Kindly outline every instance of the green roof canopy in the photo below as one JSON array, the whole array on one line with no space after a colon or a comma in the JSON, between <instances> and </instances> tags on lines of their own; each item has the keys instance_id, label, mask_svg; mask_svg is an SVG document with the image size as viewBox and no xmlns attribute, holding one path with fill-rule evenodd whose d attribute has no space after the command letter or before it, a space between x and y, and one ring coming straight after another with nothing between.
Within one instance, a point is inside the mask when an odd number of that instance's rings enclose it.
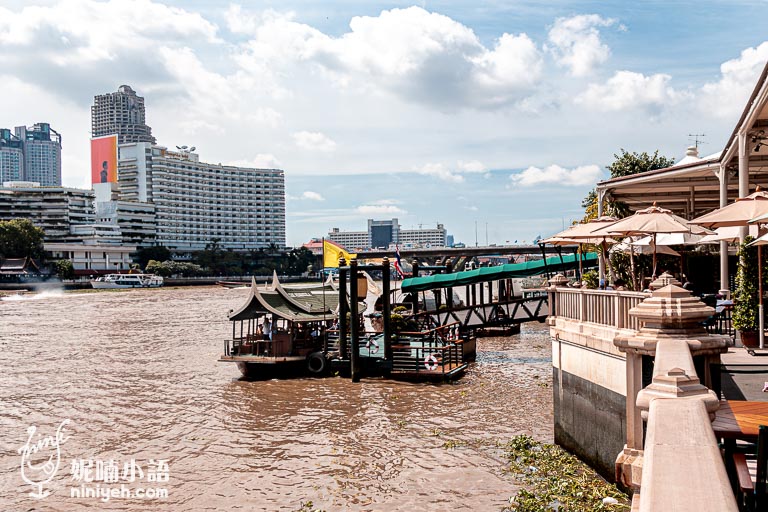
<instances>
[{"instance_id":1,"label":"green roof canopy","mask_svg":"<svg viewBox=\"0 0 768 512\"><path fill-rule=\"evenodd\" d=\"M429 276L404 279L401 288L403 292L421 291L439 288L451 287L505 279L528 277L539 275L548 272L556 272L578 268L579 262L577 255L566 255L561 258L558 256L549 258L545 260L537 260L514 264L508 264L491 267L483 267L473 270L447 274L436 274ZM597 266L598 258L596 253L587 253L582 256L583 266Z\"/></svg>"}]
</instances>

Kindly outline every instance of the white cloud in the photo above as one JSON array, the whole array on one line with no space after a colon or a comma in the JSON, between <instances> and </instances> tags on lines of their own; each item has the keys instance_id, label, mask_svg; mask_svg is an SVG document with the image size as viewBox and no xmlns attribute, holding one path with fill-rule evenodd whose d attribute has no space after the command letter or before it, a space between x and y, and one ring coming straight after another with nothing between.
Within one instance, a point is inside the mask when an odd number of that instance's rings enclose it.
<instances>
[{"instance_id":1,"label":"white cloud","mask_svg":"<svg viewBox=\"0 0 768 512\"><path fill-rule=\"evenodd\" d=\"M444 181L455 183L460 183L464 182L464 178L462 175L450 170L442 164L438 163L429 163L415 169L415 172L425 175L432 176Z\"/></svg>"},{"instance_id":2,"label":"white cloud","mask_svg":"<svg viewBox=\"0 0 768 512\"><path fill-rule=\"evenodd\" d=\"M337 143L321 132L316 132L300 131L292 134L295 144L300 148L312 151L317 151L329 153L336 150Z\"/></svg>"},{"instance_id":3,"label":"white cloud","mask_svg":"<svg viewBox=\"0 0 768 512\"><path fill-rule=\"evenodd\" d=\"M448 166L442 163L428 163L413 169L416 173L435 177L441 180L454 183L461 183L465 181L463 174L488 174L488 169L483 163L477 160L465 161L459 159L454 166Z\"/></svg>"},{"instance_id":4,"label":"white cloud","mask_svg":"<svg viewBox=\"0 0 768 512\"><path fill-rule=\"evenodd\" d=\"M602 17L594 14L588 15L579 15L568 18L558 18L549 32L548 39L551 45L550 50L554 57L557 64L567 68L573 76L584 76L590 73L596 66L605 62L610 57L610 48L601 41L598 27L607 27L614 24L615 20Z\"/></svg>"},{"instance_id":5,"label":"white cloud","mask_svg":"<svg viewBox=\"0 0 768 512\"><path fill-rule=\"evenodd\" d=\"M253 34L253 38L245 44L237 59L242 67L252 73L275 76L297 63L310 64L331 78L339 88L375 89L411 101L451 110L467 107L486 108L515 102L530 94L541 76L541 54L527 34L514 35L505 33L497 39L492 49L485 47L470 28L446 16L413 6L405 9L384 10L377 16L359 16L351 18L349 31L338 37L331 37L310 26L293 21L293 14L283 15L272 12L259 16L244 16L241 9L230 10L229 29Z\"/></svg>"},{"instance_id":6,"label":"white cloud","mask_svg":"<svg viewBox=\"0 0 768 512\"><path fill-rule=\"evenodd\" d=\"M231 161L229 164L235 166L266 169L274 169L281 168L282 164L273 154L264 154L260 153L249 159L244 159Z\"/></svg>"},{"instance_id":7,"label":"white cloud","mask_svg":"<svg viewBox=\"0 0 768 512\"><path fill-rule=\"evenodd\" d=\"M511 185L532 186L546 184L555 184L569 186L580 186L593 184L601 177L602 172L597 165L591 165L581 166L571 169L567 169L554 164L541 169L533 166L529 167L523 171L510 175Z\"/></svg>"},{"instance_id":8,"label":"white cloud","mask_svg":"<svg viewBox=\"0 0 768 512\"><path fill-rule=\"evenodd\" d=\"M700 90L699 108L706 114L725 119L732 119L740 114L743 109L768 58L768 42L764 42L756 47L751 47L743 50L738 58L724 62L720 67L721 76L717 82L705 84Z\"/></svg>"},{"instance_id":9,"label":"white cloud","mask_svg":"<svg viewBox=\"0 0 768 512\"><path fill-rule=\"evenodd\" d=\"M618 71L605 84L590 84L586 91L579 95L575 101L589 108L604 111L617 111L638 108L646 108L657 109L675 103L685 96L668 85L671 77L665 74L655 74L650 76L628 71Z\"/></svg>"},{"instance_id":10,"label":"white cloud","mask_svg":"<svg viewBox=\"0 0 768 512\"><path fill-rule=\"evenodd\" d=\"M316 192L312 191L304 191L301 197L303 199L317 201L324 201L325 199L322 195Z\"/></svg>"},{"instance_id":11,"label":"white cloud","mask_svg":"<svg viewBox=\"0 0 768 512\"><path fill-rule=\"evenodd\" d=\"M487 172L487 168L482 162L475 160L464 162L466 161L458 160L457 165L458 169L468 173L483 173Z\"/></svg>"},{"instance_id":12,"label":"white cloud","mask_svg":"<svg viewBox=\"0 0 768 512\"><path fill-rule=\"evenodd\" d=\"M406 211L396 206L392 205L372 204L362 205L356 208L356 212L363 215L370 215L393 214L406 214Z\"/></svg>"}]
</instances>

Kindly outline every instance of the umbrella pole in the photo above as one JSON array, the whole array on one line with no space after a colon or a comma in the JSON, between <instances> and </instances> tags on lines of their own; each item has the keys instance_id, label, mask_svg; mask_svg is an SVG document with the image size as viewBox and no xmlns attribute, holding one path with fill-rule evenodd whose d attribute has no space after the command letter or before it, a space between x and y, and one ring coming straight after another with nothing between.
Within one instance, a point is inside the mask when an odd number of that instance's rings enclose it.
<instances>
[{"instance_id":1,"label":"umbrella pole","mask_svg":"<svg viewBox=\"0 0 768 512\"><path fill-rule=\"evenodd\" d=\"M640 291L638 288L637 284L637 280L635 272L635 267L633 253L633 247L631 243L629 244L630 250L630 261L631 271L632 275L633 287L635 291Z\"/></svg>"},{"instance_id":2,"label":"umbrella pole","mask_svg":"<svg viewBox=\"0 0 768 512\"><path fill-rule=\"evenodd\" d=\"M764 320L763 297L763 289L762 266L762 247L758 244L758 270L759 292L758 317L758 324L759 346L760 350L764 348Z\"/></svg>"},{"instance_id":3,"label":"umbrella pole","mask_svg":"<svg viewBox=\"0 0 768 512\"><path fill-rule=\"evenodd\" d=\"M579 265L579 283L581 280L583 275L583 271L582 250L582 245L580 242L578 245Z\"/></svg>"},{"instance_id":4,"label":"umbrella pole","mask_svg":"<svg viewBox=\"0 0 768 512\"><path fill-rule=\"evenodd\" d=\"M657 276L656 275L657 260L656 245L656 233L652 233L653 253L653 261L652 280L655 280Z\"/></svg>"}]
</instances>

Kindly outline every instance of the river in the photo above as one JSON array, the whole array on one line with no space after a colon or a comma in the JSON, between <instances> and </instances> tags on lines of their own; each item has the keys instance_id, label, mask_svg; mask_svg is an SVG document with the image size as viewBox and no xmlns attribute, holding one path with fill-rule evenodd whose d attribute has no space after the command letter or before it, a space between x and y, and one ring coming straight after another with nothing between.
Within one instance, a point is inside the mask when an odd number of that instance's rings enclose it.
<instances>
[{"instance_id":1,"label":"river","mask_svg":"<svg viewBox=\"0 0 768 512\"><path fill-rule=\"evenodd\" d=\"M523 432L545 442L552 442L551 351L546 325L525 323L521 335L479 339L477 363L455 384L415 384L368 378L357 384L341 378L243 381L235 365L216 362L231 331L226 314L243 303L249 291L209 287L58 293L5 297L0 303L0 473L0 511L132 510L140 511L281 510L318 510L499 510L517 490L514 479L505 473L498 445ZM23 447L50 438L41 451L27 450L32 463L61 461L57 467L21 470ZM101 498L76 496L98 486L101 493L122 485L123 497ZM66 419L57 456L55 431ZM168 497L135 497L135 493L163 493ZM28 493L42 491L51 495L35 499ZM29 444L29 426L37 427ZM112 474L119 482L103 483Z\"/></svg>"}]
</instances>

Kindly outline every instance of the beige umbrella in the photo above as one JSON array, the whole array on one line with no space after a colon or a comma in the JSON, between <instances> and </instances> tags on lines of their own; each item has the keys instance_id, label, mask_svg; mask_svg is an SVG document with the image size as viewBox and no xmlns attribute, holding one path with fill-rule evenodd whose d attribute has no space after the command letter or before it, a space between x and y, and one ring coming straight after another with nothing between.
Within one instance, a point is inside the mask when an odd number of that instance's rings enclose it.
<instances>
[{"instance_id":1,"label":"beige umbrella","mask_svg":"<svg viewBox=\"0 0 768 512\"><path fill-rule=\"evenodd\" d=\"M654 246L652 243L640 243L640 241L630 242L625 241L615 245L611 248L611 252L622 252L627 253L632 251L638 254L650 255L656 252L656 254L663 254L677 257L681 257L681 254L670 247L660 244Z\"/></svg>"},{"instance_id":2,"label":"beige umbrella","mask_svg":"<svg viewBox=\"0 0 768 512\"><path fill-rule=\"evenodd\" d=\"M699 226L690 225L687 220L673 214L670 210L659 207L655 204L651 207L638 211L633 215L620 220L613 224L595 231L592 235L652 235L652 245L656 248L656 237L661 233L675 233L712 234L712 232ZM657 258L656 259L657 250L653 251L653 278L656 274Z\"/></svg>"},{"instance_id":3,"label":"beige umbrella","mask_svg":"<svg viewBox=\"0 0 768 512\"><path fill-rule=\"evenodd\" d=\"M604 215L580 224L575 224L567 229L553 235L545 240L542 240L542 243L554 245L579 245L579 254L581 254L581 244L589 244L601 246L603 250L600 255L602 262L601 268L605 271L605 255L608 245L608 236L595 236L591 233L597 229L614 223L617 219L608 215ZM583 274L581 266L581 257L579 257L579 274ZM601 280L605 281L605 274L600 276Z\"/></svg>"},{"instance_id":4,"label":"beige umbrella","mask_svg":"<svg viewBox=\"0 0 768 512\"><path fill-rule=\"evenodd\" d=\"M697 243L700 244L706 244L717 243L721 241L725 241L731 243L739 241L740 237L741 226L726 226L715 229L715 234L702 237ZM758 227L754 225L749 227L748 234L754 237L758 237Z\"/></svg>"},{"instance_id":5,"label":"beige umbrella","mask_svg":"<svg viewBox=\"0 0 768 512\"><path fill-rule=\"evenodd\" d=\"M748 226L751 220L759 222L760 218L768 215L768 194L757 187L755 192L743 198L738 199L732 203L692 220L691 223L712 228L735 226ZM764 334L763 325L764 321L762 283L762 265L758 264L759 296L758 307L760 348L764 347ZM758 262L762 262L762 245L758 243Z\"/></svg>"},{"instance_id":6,"label":"beige umbrella","mask_svg":"<svg viewBox=\"0 0 768 512\"><path fill-rule=\"evenodd\" d=\"M600 257L602 260L602 268L605 269L605 255L609 241L609 235L597 236L593 235L593 232L598 229L614 223L617 219L610 216L602 216L583 223L575 224L564 230L540 242L552 245L578 245L581 253L581 245L586 244L599 245L603 248ZM581 262L581 257L580 260L580 274L582 273ZM604 280L606 275L601 275L600 279Z\"/></svg>"}]
</instances>

